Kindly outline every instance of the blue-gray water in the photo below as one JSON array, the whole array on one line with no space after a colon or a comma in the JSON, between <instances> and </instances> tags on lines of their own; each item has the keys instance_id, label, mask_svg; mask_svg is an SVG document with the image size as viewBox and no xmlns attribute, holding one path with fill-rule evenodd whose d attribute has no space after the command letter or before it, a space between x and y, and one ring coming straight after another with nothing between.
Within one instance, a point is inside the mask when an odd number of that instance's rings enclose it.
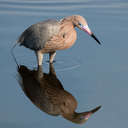
<instances>
[{"instance_id":1,"label":"blue-gray water","mask_svg":"<svg viewBox=\"0 0 128 128\"><path fill-rule=\"evenodd\" d=\"M0 89L0 128L29 128L27 127L36 128L60 128L79 128L114 128L127 127L128 104L127 100L128 94L128 58L127 60L128 48L128 0L67 0L63 1L57 0L21 0L0 0L0 71L0 82L1 80ZM86 18L91 29L103 44L99 47L93 39L83 32L77 29L78 37L75 45L71 48L67 50L57 52L55 67L57 74L65 89L74 95L78 102L78 106L77 111L85 111L95 107L98 105L102 105L102 109L95 113L84 125L76 125L60 117L56 117L50 116L36 108L24 94L19 85L16 77L17 73L16 69L16 65L10 53L10 50L20 34L30 25L42 20L52 18L57 18L59 19L65 16L73 15L74 14L80 14ZM36 66L36 60L33 52L23 47L17 47L14 52L19 63L27 65L32 68ZM45 63L44 66L46 72L48 67L47 63ZM48 59L45 56L45 61Z\"/></svg>"}]
</instances>

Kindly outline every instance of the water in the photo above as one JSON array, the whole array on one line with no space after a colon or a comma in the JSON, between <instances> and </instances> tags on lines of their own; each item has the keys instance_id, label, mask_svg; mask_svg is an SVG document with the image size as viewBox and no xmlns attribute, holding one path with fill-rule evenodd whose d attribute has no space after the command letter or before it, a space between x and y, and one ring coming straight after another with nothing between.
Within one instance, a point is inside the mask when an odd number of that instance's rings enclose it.
<instances>
[{"instance_id":1,"label":"water","mask_svg":"<svg viewBox=\"0 0 128 128\"><path fill-rule=\"evenodd\" d=\"M56 1L49 0L45 1L37 0L38 1L30 0L0 0L0 35L1 39L0 48L1 53L0 56L1 59L0 64L0 78L1 82L0 91L0 128L25 128L29 127L33 128L38 127L38 128L47 127L58 127L64 128L68 127L75 128L95 127L110 128L114 128L127 127L127 118L128 110L127 112L128 105L127 101L128 93L128 87L127 85L128 81L127 77L128 73L127 46L128 48L127 38L128 28L127 30L128 16L128 2L125 0L69 0L64 1L54 0ZM77 110L79 112L88 110L101 104L102 108L83 125L76 125L60 117L54 117L46 114L41 111L31 103L31 101L25 96L16 79L17 70L16 69L16 65L10 53L10 49L15 42L22 31L30 25L42 20L52 18L60 18L75 14L79 14L83 16L87 19L89 26L102 43L99 47L93 39L83 32L77 29L78 37L76 44L72 48L57 53L56 59L58 63L54 64L56 71L58 77L65 89L75 96L78 102L78 106ZM25 64L32 68L36 66L36 62L34 53L27 49L21 47L17 47L14 52L15 52L17 59L20 64ZM44 70L48 72L48 64L44 63ZM48 59L45 56L45 61Z\"/></svg>"}]
</instances>

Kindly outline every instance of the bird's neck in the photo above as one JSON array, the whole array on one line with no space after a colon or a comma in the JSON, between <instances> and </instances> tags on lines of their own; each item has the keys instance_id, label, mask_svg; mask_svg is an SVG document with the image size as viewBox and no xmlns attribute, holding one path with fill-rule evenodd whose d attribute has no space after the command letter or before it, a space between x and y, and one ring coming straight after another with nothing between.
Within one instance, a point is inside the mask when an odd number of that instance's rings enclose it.
<instances>
[{"instance_id":1,"label":"bird's neck","mask_svg":"<svg viewBox=\"0 0 128 128\"><path fill-rule=\"evenodd\" d=\"M69 23L67 24L72 24L74 27L73 20L74 20L73 16L69 16L69 17L64 18L60 20L61 25L65 24Z\"/></svg>"}]
</instances>

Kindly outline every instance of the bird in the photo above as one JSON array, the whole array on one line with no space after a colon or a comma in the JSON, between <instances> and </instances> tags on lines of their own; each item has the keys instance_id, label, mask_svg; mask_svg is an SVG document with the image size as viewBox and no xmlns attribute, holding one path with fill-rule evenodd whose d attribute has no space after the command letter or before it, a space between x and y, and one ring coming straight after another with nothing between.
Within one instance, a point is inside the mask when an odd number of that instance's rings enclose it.
<instances>
[{"instance_id":1,"label":"bird","mask_svg":"<svg viewBox=\"0 0 128 128\"><path fill-rule=\"evenodd\" d=\"M79 112L81 113L76 112L77 105L77 101L74 96L63 88L63 86L57 76L52 63L50 63L49 69L49 73L43 73L42 66L39 66L38 69L31 70L25 66L24 65L20 65L17 69L17 71L19 75L19 83L21 87L26 95L32 102L35 105L41 110L46 113L52 116L58 116L60 115L66 119L72 122L77 124L81 124L85 123L92 114L93 114L101 108L101 106L99 106L91 110L84 112Z\"/></svg>"},{"instance_id":2,"label":"bird","mask_svg":"<svg viewBox=\"0 0 128 128\"><path fill-rule=\"evenodd\" d=\"M50 54L49 55L49 63L53 63L56 55L56 51L59 50L63 50L71 47L75 42L77 38L77 34L75 28L76 27L85 32L97 41L98 44L102 44L100 42L92 32L88 25L86 20L83 16L77 15L71 15L73 16L68 16L61 19L60 20L52 19L45 20L34 24L28 27L19 37L16 44L18 44L21 46L23 46L30 49L34 51L36 55L37 61L38 66L42 65L43 59L43 55L46 53Z\"/></svg>"}]
</instances>

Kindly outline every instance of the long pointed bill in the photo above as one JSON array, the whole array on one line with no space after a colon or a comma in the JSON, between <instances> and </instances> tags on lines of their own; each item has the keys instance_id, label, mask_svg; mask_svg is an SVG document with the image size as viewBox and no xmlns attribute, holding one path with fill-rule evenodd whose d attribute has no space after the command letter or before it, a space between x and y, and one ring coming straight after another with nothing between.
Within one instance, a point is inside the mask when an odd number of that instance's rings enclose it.
<instances>
[{"instance_id":1,"label":"long pointed bill","mask_svg":"<svg viewBox=\"0 0 128 128\"><path fill-rule=\"evenodd\" d=\"M100 106L97 107L87 112L85 112L85 118L84 116L85 120L88 120L89 117L96 112L102 107Z\"/></svg>"},{"instance_id":2,"label":"long pointed bill","mask_svg":"<svg viewBox=\"0 0 128 128\"><path fill-rule=\"evenodd\" d=\"M92 32L91 37L97 41L97 43L101 45L100 41L96 38L96 37Z\"/></svg>"},{"instance_id":3,"label":"long pointed bill","mask_svg":"<svg viewBox=\"0 0 128 128\"><path fill-rule=\"evenodd\" d=\"M93 34L88 26L89 25L84 25L86 26L82 26L82 30L88 33L91 37L97 41L97 43L101 45L100 41L98 40L94 34Z\"/></svg>"}]
</instances>

